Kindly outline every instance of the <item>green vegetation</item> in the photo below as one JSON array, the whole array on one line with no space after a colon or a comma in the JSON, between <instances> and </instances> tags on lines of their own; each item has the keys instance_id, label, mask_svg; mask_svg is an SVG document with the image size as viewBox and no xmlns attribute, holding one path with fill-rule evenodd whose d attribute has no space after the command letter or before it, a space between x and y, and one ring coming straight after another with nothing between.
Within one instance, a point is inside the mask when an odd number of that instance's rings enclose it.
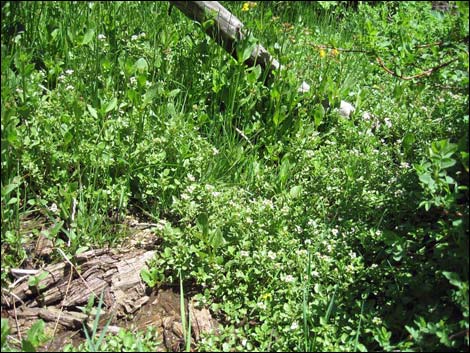
<instances>
[{"instance_id":1,"label":"green vegetation","mask_svg":"<svg viewBox=\"0 0 470 353\"><path fill-rule=\"evenodd\" d=\"M156 223L155 234L163 239L163 248L143 277L150 286L162 283L194 283L201 289L198 300L209 307L222 324L219 335L206 335L196 350L279 351L354 351L358 350L467 351L469 346L469 221L468 2L452 2L450 12L432 11L430 2L383 2L371 6L364 2L355 10L340 2L293 2L275 1L243 6L243 2L222 2L252 30L250 41L239 44L242 50L257 40L286 67L264 85L260 79L264 73L230 57L199 28L210 24L195 24L166 2L2 2L1 77L1 192L2 288L10 283L9 268L21 267L29 255L24 243L42 234L69 255L90 247L119 244L123 236L119 223L125 214L139 208ZM154 331L135 335L123 330L118 336L106 336L100 349L153 350ZM24 234L22 220L40 212L55 225L48 230ZM357 109L348 119L337 112L341 100L350 101ZM2 319L2 351L6 346L7 326ZM297 92L302 80L312 86L308 93Z\"/></svg>"}]
</instances>

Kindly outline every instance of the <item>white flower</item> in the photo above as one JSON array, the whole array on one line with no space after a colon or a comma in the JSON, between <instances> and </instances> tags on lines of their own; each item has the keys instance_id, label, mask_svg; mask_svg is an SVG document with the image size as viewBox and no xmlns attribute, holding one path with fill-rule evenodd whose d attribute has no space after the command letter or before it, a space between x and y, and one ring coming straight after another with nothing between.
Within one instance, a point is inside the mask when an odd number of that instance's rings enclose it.
<instances>
[{"instance_id":1,"label":"white flower","mask_svg":"<svg viewBox=\"0 0 470 353\"><path fill-rule=\"evenodd\" d=\"M400 168L407 169L410 167L409 163L405 162L401 162L400 164Z\"/></svg>"},{"instance_id":2,"label":"white flower","mask_svg":"<svg viewBox=\"0 0 470 353\"><path fill-rule=\"evenodd\" d=\"M74 71L75 70L69 69L64 72L68 75L72 75Z\"/></svg>"},{"instance_id":3,"label":"white flower","mask_svg":"<svg viewBox=\"0 0 470 353\"><path fill-rule=\"evenodd\" d=\"M268 206L269 208L274 209L274 206L272 201L268 199L264 199L262 202L264 206Z\"/></svg>"},{"instance_id":4,"label":"white flower","mask_svg":"<svg viewBox=\"0 0 470 353\"><path fill-rule=\"evenodd\" d=\"M368 112L364 112L362 117L363 117L364 120L369 121L373 118L372 117L370 113Z\"/></svg>"},{"instance_id":5,"label":"white flower","mask_svg":"<svg viewBox=\"0 0 470 353\"><path fill-rule=\"evenodd\" d=\"M219 154L219 150L217 148L213 147L212 149L213 155L215 155Z\"/></svg>"},{"instance_id":6,"label":"white flower","mask_svg":"<svg viewBox=\"0 0 470 353\"><path fill-rule=\"evenodd\" d=\"M64 75L59 75L58 80L60 82L64 81L65 77Z\"/></svg>"},{"instance_id":7,"label":"white flower","mask_svg":"<svg viewBox=\"0 0 470 353\"><path fill-rule=\"evenodd\" d=\"M130 81L131 85L135 85L137 83L137 79L133 76L131 78L130 76Z\"/></svg>"},{"instance_id":8,"label":"white flower","mask_svg":"<svg viewBox=\"0 0 470 353\"><path fill-rule=\"evenodd\" d=\"M241 252L240 250L240 256L245 257L249 257L249 252L247 251L242 250Z\"/></svg>"},{"instance_id":9,"label":"white flower","mask_svg":"<svg viewBox=\"0 0 470 353\"><path fill-rule=\"evenodd\" d=\"M189 200L190 198L190 196L184 193L182 194L181 195L181 199L185 200Z\"/></svg>"},{"instance_id":10,"label":"white flower","mask_svg":"<svg viewBox=\"0 0 470 353\"><path fill-rule=\"evenodd\" d=\"M309 91L310 89L310 84L309 86L306 82L302 82L302 83L298 90L299 93L305 93Z\"/></svg>"},{"instance_id":11,"label":"white flower","mask_svg":"<svg viewBox=\"0 0 470 353\"><path fill-rule=\"evenodd\" d=\"M273 260L275 260L276 256L276 253L275 253L270 250L267 255L267 256Z\"/></svg>"},{"instance_id":12,"label":"white flower","mask_svg":"<svg viewBox=\"0 0 470 353\"><path fill-rule=\"evenodd\" d=\"M139 37L136 35L132 35L131 37L131 41L136 41Z\"/></svg>"},{"instance_id":13,"label":"white flower","mask_svg":"<svg viewBox=\"0 0 470 353\"><path fill-rule=\"evenodd\" d=\"M382 320L378 317L374 317L372 320L373 323L377 325L378 325L382 324Z\"/></svg>"},{"instance_id":14,"label":"white flower","mask_svg":"<svg viewBox=\"0 0 470 353\"><path fill-rule=\"evenodd\" d=\"M354 106L352 104L345 101L341 101L340 104L339 110L339 114L344 117L350 117L350 116L355 110Z\"/></svg>"},{"instance_id":15,"label":"white flower","mask_svg":"<svg viewBox=\"0 0 470 353\"><path fill-rule=\"evenodd\" d=\"M212 194L213 197L219 197L221 194L221 192L213 191Z\"/></svg>"},{"instance_id":16,"label":"white flower","mask_svg":"<svg viewBox=\"0 0 470 353\"><path fill-rule=\"evenodd\" d=\"M332 229L333 236L334 234L335 236L339 233L338 229L334 228L335 229Z\"/></svg>"},{"instance_id":17,"label":"white flower","mask_svg":"<svg viewBox=\"0 0 470 353\"><path fill-rule=\"evenodd\" d=\"M309 158L313 158L315 154L316 153L312 150L306 150L305 153L306 157Z\"/></svg>"},{"instance_id":18,"label":"white flower","mask_svg":"<svg viewBox=\"0 0 470 353\"><path fill-rule=\"evenodd\" d=\"M288 283L290 283L294 282L295 279L294 278L292 275L287 275L284 277L284 281Z\"/></svg>"},{"instance_id":19,"label":"white flower","mask_svg":"<svg viewBox=\"0 0 470 353\"><path fill-rule=\"evenodd\" d=\"M72 85L68 85L65 89L68 91L70 91L74 89L74 86Z\"/></svg>"},{"instance_id":20,"label":"white flower","mask_svg":"<svg viewBox=\"0 0 470 353\"><path fill-rule=\"evenodd\" d=\"M53 203L49 208L50 211L54 213L57 213L58 212L58 208L56 204L57 203Z\"/></svg>"},{"instance_id":21,"label":"white flower","mask_svg":"<svg viewBox=\"0 0 470 353\"><path fill-rule=\"evenodd\" d=\"M146 33L145 32L141 32L143 33L140 33L139 38L143 38L146 37Z\"/></svg>"},{"instance_id":22,"label":"white flower","mask_svg":"<svg viewBox=\"0 0 470 353\"><path fill-rule=\"evenodd\" d=\"M293 322L290 328L292 330L296 330L299 326L298 322L296 321L294 322Z\"/></svg>"},{"instance_id":23,"label":"white flower","mask_svg":"<svg viewBox=\"0 0 470 353\"><path fill-rule=\"evenodd\" d=\"M392 123L390 119L389 118L385 118L384 120L385 124L388 128L391 128L392 127Z\"/></svg>"},{"instance_id":24,"label":"white flower","mask_svg":"<svg viewBox=\"0 0 470 353\"><path fill-rule=\"evenodd\" d=\"M195 177L191 174L187 173L189 174L187 176L190 181L193 182L195 181Z\"/></svg>"},{"instance_id":25,"label":"white flower","mask_svg":"<svg viewBox=\"0 0 470 353\"><path fill-rule=\"evenodd\" d=\"M258 302L257 305L260 309L265 310L266 310L267 307L265 303L263 302Z\"/></svg>"},{"instance_id":26,"label":"white flower","mask_svg":"<svg viewBox=\"0 0 470 353\"><path fill-rule=\"evenodd\" d=\"M103 34L98 34L97 39L101 41L104 41L106 38L107 37Z\"/></svg>"},{"instance_id":27,"label":"white flower","mask_svg":"<svg viewBox=\"0 0 470 353\"><path fill-rule=\"evenodd\" d=\"M317 222L313 219L309 219L309 222L308 220L307 225L312 227L315 228L317 227Z\"/></svg>"}]
</instances>

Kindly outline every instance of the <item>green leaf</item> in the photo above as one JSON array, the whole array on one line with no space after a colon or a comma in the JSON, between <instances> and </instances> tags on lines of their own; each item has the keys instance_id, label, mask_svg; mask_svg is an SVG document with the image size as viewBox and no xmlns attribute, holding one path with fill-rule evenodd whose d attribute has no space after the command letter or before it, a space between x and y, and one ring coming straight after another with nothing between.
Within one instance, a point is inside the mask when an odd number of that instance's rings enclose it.
<instances>
[{"instance_id":1,"label":"green leaf","mask_svg":"<svg viewBox=\"0 0 470 353\"><path fill-rule=\"evenodd\" d=\"M90 28L85 34L81 44L83 45L87 45L88 44L93 40L95 34L95 30L94 28Z\"/></svg>"},{"instance_id":2,"label":"green leaf","mask_svg":"<svg viewBox=\"0 0 470 353\"><path fill-rule=\"evenodd\" d=\"M36 352L34 345L29 341L24 339L22 341L22 351L25 352Z\"/></svg>"},{"instance_id":3,"label":"green leaf","mask_svg":"<svg viewBox=\"0 0 470 353\"><path fill-rule=\"evenodd\" d=\"M148 71L148 64L145 58L140 58L135 62L134 67L134 69L140 73L143 73Z\"/></svg>"},{"instance_id":4,"label":"green leaf","mask_svg":"<svg viewBox=\"0 0 470 353\"><path fill-rule=\"evenodd\" d=\"M2 318L1 319L1 351L4 351L6 343L7 343L7 337L10 331L8 323L8 319Z\"/></svg>"},{"instance_id":5,"label":"green leaf","mask_svg":"<svg viewBox=\"0 0 470 353\"><path fill-rule=\"evenodd\" d=\"M256 67L250 69L248 74L247 77L248 82L252 84L256 83L260 76L262 71L260 65L256 65Z\"/></svg>"},{"instance_id":6,"label":"green leaf","mask_svg":"<svg viewBox=\"0 0 470 353\"><path fill-rule=\"evenodd\" d=\"M448 168L456 164L456 160L455 160L451 158L443 158L441 161L441 168Z\"/></svg>"},{"instance_id":7,"label":"green leaf","mask_svg":"<svg viewBox=\"0 0 470 353\"><path fill-rule=\"evenodd\" d=\"M155 276L146 269L144 269L146 268L142 269L140 274L143 281L150 287L154 287L156 283Z\"/></svg>"},{"instance_id":8,"label":"green leaf","mask_svg":"<svg viewBox=\"0 0 470 353\"><path fill-rule=\"evenodd\" d=\"M11 205L17 203L18 199L19 198L14 197L10 199L7 203L7 205Z\"/></svg>"},{"instance_id":9,"label":"green leaf","mask_svg":"<svg viewBox=\"0 0 470 353\"><path fill-rule=\"evenodd\" d=\"M144 107L151 103L156 96L157 94L157 89L155 88L151 89L150 89L145 93L142 104L143 106Z\"/></svg>"},{"instance_id":10,"label":"green leaf","mask_svg":"<svg viewBox=\"0 0 470 353\"><path fill-rule=\"evenodd\" d=\"M168 96L172 98L178 95L181 91L180 89L176 89L172 90L171 92L169 92Z\"/></svg>"},{"instance_id":11,"label":"green leaf","mask_svg":"<svg viewBox=\"0 0 470 353\"><path fill-rule=\"evenodd\" d=\"M89 112L93 118L98 119L98 117L96 109L94 109L91 105L87 104L87 108Z\"/></svg>"},{"instance_id":12,"label":"green leaf","mask_svg":"<svg viewBox=\"0 0 470 353\"><path fill-rule=\"evenodd\" d=\"M290 194L291 198L295 199L300 197L302 192L302 187L298 185L293 187L290 190Z\"/></svg>"},{"instance_id":13,"label":"green leaf","mask_svg":"<svg viewBox=\"0 0 470 353\"><path fill-rule=\"evenodd\" d=\"M64 140L64 144L67 145L72 141L73 137L72 132L71 134L68 130L64 135L63 140Z\"/></svg>"},{"instance_id":14,"label":"green leaf","mask_svg":"<svg viewBox=\"0 0 470 353\"><path fill-rule=\"evenodd\" d=\"M201 213L197 218L197 225L199 229L203 234L205 237L208 233L208 228L209 230L208 223L208 215L205 213Z\"/></svg>"},{"instance_id":15,"label":"green leaf","mask_svg":"<svg viewBox=\"0 0 470 353\"><path fill-rule=\"evenodd\" d=\"M17 176L15 177L14 177L11 183L2 188L2 189L1 193L3 197L8 195L9 194L21 184L21 178Z\"/></svg>"},{"instance_id":16,"label":"green leaf","mask_svg":"<svg viewBox=\"0 0 470 353\"><path fill-rule=\"evenodd\" d=\"M414 134L410 133L406 133L402 141L403 151L404 149L405 154L408 154L411 150L412 146L416 139L415 138Z\"/></svg>"},{"instance_id":17,"label":"green leaf","mask_svg":"<svg viewBox=\"0 0 470 353\"><path fill-rule=\"evenodd\" d=\"M242 52L241 59L239 55L239 62L242 63L246 61L251 55L256 46L256 44L257 43L249 41L251 42L246 43L246 46L242 46Z\"/></svg>"},{"instance_id":18,"label":"green leaf","mask_svg":"<svg viewBox=\"0 0 470 353\"><path fill-rule=\"evenodd\" d=\"M114 97L107 105L105 109L105 113L107 113L113 110L117 107L117 98Z\"/></svg>"},{"instance_id":19,"label":"green leaf","mask_svg":"<svg viewBox=\"0 0 470 353\"><path fill-rule=\"evenodd\" d=\"M458 288L462 288L462 282L458 274L454 272L443 271L442 273L449 281L449 283Z\"/></svg>"},{"instance_id":20,"label":"green leaf","mask_svg":"<svg viewBox=\"0 0 470 353\"><path fill-rule=\"evenodd\" d=\"M315 108L314 113L314 121L315 127L318 127L321 123L323 119L325 114L325 110L323 106L320 104Z\"/></svg>"}]
</instances>

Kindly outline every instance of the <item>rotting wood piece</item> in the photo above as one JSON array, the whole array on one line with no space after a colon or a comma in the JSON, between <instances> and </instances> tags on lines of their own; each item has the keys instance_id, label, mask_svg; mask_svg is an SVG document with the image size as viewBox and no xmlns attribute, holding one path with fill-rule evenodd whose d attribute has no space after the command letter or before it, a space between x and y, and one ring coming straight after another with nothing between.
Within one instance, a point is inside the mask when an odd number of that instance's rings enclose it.
<instances>
[{"instance_id":1,"label":"rotting wood piece","mask_svg":"<svg viewBox=\"0 0 470 353\"><path fill-rule=\"evenodd\" d=\"M216 1L170 1L170 3L176 7L188 17L191 19L202 23L210 19L214 20L214 25L209 26L205 29L206 33L210 36L229 53L237 60L236 42L244 39L246 35L243 32L244 25L241 21L218 2ZM281 66L277 60L271 56L267 50L262 45L256 45L250 56L245 63L250 66L254 66L259 63L262 68L271 71L280 69Z\"/></svg>"},{"instance_id":2,"label":"rotting wood piece","mask_svg":"<svg viewBox=\"0 0 470 353\"><path fill-rule=\"evenodd\" d=\"M21 301L25 302L31 308L48 306L57 304L66 308L86 304L92 292L97 299L104 290L104 299L105 305L119 316L123 316L134 312L149 299L145 294L145 287L140 278L140 271L146 266L146 262L155 256L155 251L147 251L140 249L131 251L119 249L114 250L108 249L92 250L75 256L76 267L81 272L80 276L75 269L71 269L71 265L66 261L45 267L42 271L48 272L47 277L40 282L36 288L31 288L25 281L12 290L11 302L17 304ZM12 303L4 303L11 307Z\"/></svg>"}]
</instances>

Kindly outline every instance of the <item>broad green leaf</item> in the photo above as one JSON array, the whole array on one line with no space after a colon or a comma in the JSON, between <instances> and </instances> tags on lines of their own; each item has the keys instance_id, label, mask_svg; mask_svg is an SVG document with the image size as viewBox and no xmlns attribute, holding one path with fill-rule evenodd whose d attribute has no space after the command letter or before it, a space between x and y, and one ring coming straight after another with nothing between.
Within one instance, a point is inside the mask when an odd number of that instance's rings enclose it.
<instances>
[{"instance_id":1,"label":"broad green leaf","mask_svg":"<svg viewBox=\"0 0 470 353\"><path fill-rule=\"evenodd\" d=\"M441 168L448 168L456 164L456 160L455 160L451 158L443 158L441 161Z\"/></svg>"},{"instance_id":2,"label":"broad green leaf","mask_svg":"<svg viewBox=\"0 0 470 353\"><path fill-rule=\"evenodd\" d=\"M93 39L95 34L95 30L93 27L86 32L82 41L82 45L86 45L90 43Z\"/></svg>"},{"instance_id":3,"label":"broad green leaf","mask_svg":"<svg viewBox=\"0 0 470 353\"><path fill-rule=\"evenodd\" d=\"M250 70L247 76L248 83L249 82L253 84L258 80L261 74L261 70L262 72L260 65L256 65L256 67L251 69Z\"/></svg>"},{"instance_id":4,"label":"broad green leaf","mask_svg":"<svg viewBox=\"0 0 470 353\"><path fill-rule=\"evenodd\" d=\"M300 197L302 192L302 187L298 185L296 185L290 189L290 194L291 198L295 199Z\"/></svg>"},{"instance_id":5,"label":"broad green leaf","mask_svg":"<svg viewBox=\"0 0 470 353\"><path fill-rule=\"evenodd\" d=\"M462 282L458 274L454 272L444 271L441 273L448 279L450 284L459 288L463 287L462 286Z\"/></svg>"},{"instance_id":6,"label":"broad green leaf","mask_svg":"<svg viewBox=\"0 0 470 353\"><path fill-rule=\"evenodd\" d=\"M169 92L168 96L173 98L174 97L178 95L181 91L180 89L176 89L172 90L171 92Z\"/></svg>"},{"instance_id":7,"label":"broad green leaf","mask_svg":"<svg viewBox=\"0 0 470 353\"><path fill-rule=\"evenodd\" d=\"M98 119L98 117L96 109L94 109L91 105L87 104L87 108L89 112L93 118Z\"/></svg>"},{"instance_id":8,"label":"broad green leaf","mask_svg":"<svg viewBox=\"0 0 470 353\"><path fill-rule=\"evenodd\" d=\"M6 196L9 194L20 185L20 179L19 177L15 177L12 182L4 187L1 192L2 196Z\"/></svg>"},{"instance_id":9,"label":"broad green leaf","mask_svg":"<svg viewBox=\"0 0 470 353\"><path fill-rule=\"evenodd\" d=\"M151 103L156 96L157 92L157 89L155 88L151 89L150 89L145 93L142 104L144 107Z\"/></svg>"},{"instance_id":10,"label":"broad green leaf","mask_svg":"<svg viewBox=\"0 0 470 353\"><path fill-rule=\"evenodd\" d=\"M105 113L107 113L113 110L117 107L117 98L114 97L107 105L105 111Z\"/></svg>"},{"instance_id":11,"label":"broad green leaf","mask_svg":"<svg viewBox=\"0 0 470 353\"><path fill-rule=\"evenodd\" d=\"M137 60L134 65L134 69L140 73L143 73L148 71L148 64L145 58L141 58Z\"/></svg>"}]
</instances>

